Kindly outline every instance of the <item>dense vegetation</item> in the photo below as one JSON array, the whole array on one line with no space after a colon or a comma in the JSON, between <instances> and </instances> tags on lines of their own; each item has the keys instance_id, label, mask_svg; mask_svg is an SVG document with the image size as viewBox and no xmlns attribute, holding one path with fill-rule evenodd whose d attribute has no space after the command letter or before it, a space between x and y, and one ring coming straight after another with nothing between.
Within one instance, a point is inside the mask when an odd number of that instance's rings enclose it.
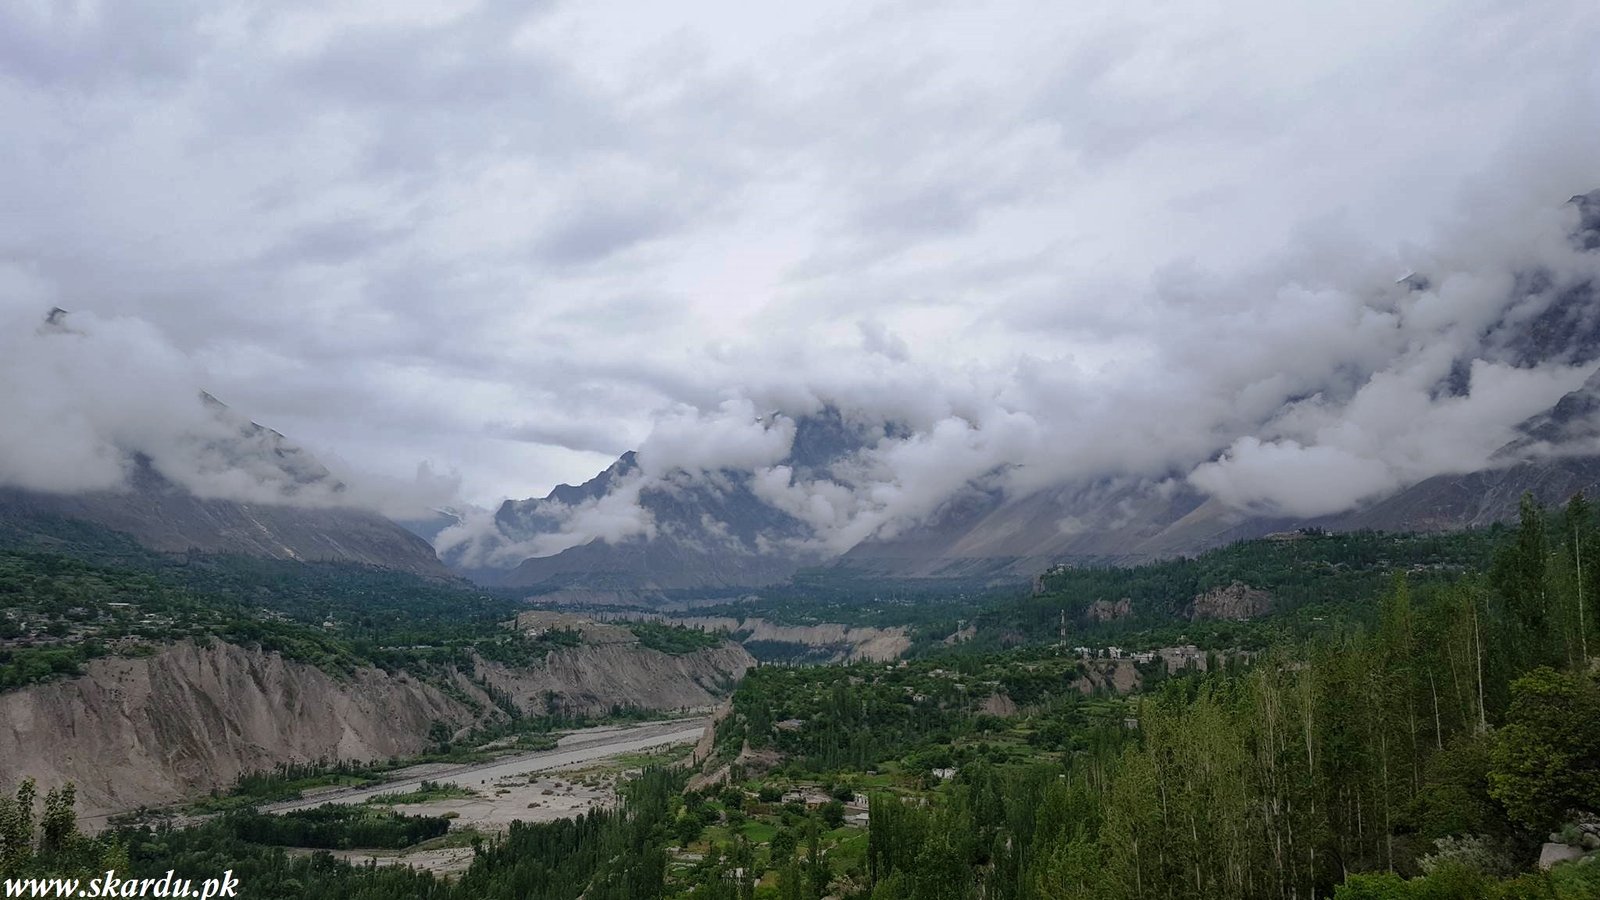
<instances>
[{"instance_id":1,"label":"dense vegetation","mask_svg":"<svg viewBox=\"0 0 1600 900\"><path fill-rule=\"evenodd\" d=\"M726 640L727 635L649 621L629 622L628 627L644 647L675 655L681 655L719 646Z\"/></svg>"},{"instance_id":2,"label":"dense vegetation","mask_svg":"<svg viewBox=\"0 0 1600 900\"><path fill-rule=\"evenodd\" d=\"M1110 761L1092 754L1070 754L1057 769L1003 771L982 765L964 772L948 803L925 811L883 799L872 819L874 896L966 896L980 888L989 897L1262 897L1313 896L1388 897L1594 896L1600 892L1600 865L1499 879L1527 868L1548 832L1600 814L1600 694L1588 665L1587 644L1599 634L1586 607L1598 582L1578 564L1600 548L1589 509L1580 501L1552 522L1530 504L1485 577L1468 576L1417 591L1402 577L1383 595L1373 628L1351 627L1298 648L1281 648L1242 673L1174 680L1138 704L1138 739Z\"/></svg>"},{"instance_id":3,"label":"dense vegetation","mask_svg":"<svg viewBox=\"0 0 1600 900\"><path fill-rule=\"evenodd\" d=\"M1259 648L1328 631L1341 622L1372 623L1372 600L1398 572L1420 587L1455 580L1467 572L1487 570L1494 548L1506 538L1506 528L1434 534L1334 533L1312 530L1242 542L1197 555L1133 567L1061 566L1041 576L1037 592L1017 583L949 580L892 581L845 569L804 570L788 582L712 605L697 605L693 613L798 625L836 623L852 626L907 626L912 637L911 657L947 654L946 639L961 628L977 630L965 651L988 654L1009 647L1058 641L1064 630L1071 642L1095 646L1156 647L1189 642L1208 649ZM1254 621L1193 620L1189 614L1196 596L1238 583L1271 596L1275 615ZM837 657L837 649L768 641L745 645L763 662L818 662ZM1112 618L1093 614L1096 604L1113 604L1127 600L1127 614Z\"/></svg>"},{"instance_id":4,"label":"dense vegetation","mask_svg":"<svg viewBox=\"0 0 1600 900\"><path fill-rule=\"evenodd\" d=\"M686 792L686 771L651 771L631 784L622 808L546 825L520 825L480 846L468 872L450 882L411 872L343 867L325 856L287 857L264 831L246 840L227 816L193 829L130 830L93 842L52 839L91 860L123 852L135 872L209 874L232 867L255 896L642 898L934 900L1292 898L1455 900L1600 897L1600 861L1532 871L1540 844L1600 845L1600 687L1594 675L1600 527L1581 498L1554 515L1526 503L1519 527L1455 536L1318 535L1251 543L1197 559L1126 570L1069 570L1052 574L1039 597L994 601L979 615L1022 638L1004 651L969 642L902 663L758 668L740 685L706 768L726 781ZM1198 593L1237 581L1270 590L1279 605L1266 623L1231 635L1252 654L1212 654L1203 667L1081 658L1065 645L1103 625L1107 639L1196 629L1184 607ZM1125 597L1136 612L1121 622L1095 622L1076 615L1089 602ZM1059 641L1064 616L1076 630Z\"/></svg>"},{"instance_id":5,"label":"dense vegetation","mask_svg":"<svg viewBox=\"0 0 1600 900\"><path fill-rule=\"evenodd\" d=\"M885 626L922 623L957 618L990 600L1014 596L1025 587L1021 578L992 584L983 579L930 578L926 579L886 578L845 568L833 567L798 571L787 583L765 587L736 603L696 611L709 615L757 616L779 624L804 625L832 622L850 625Z\"/></svg>"},{"instance_id":6,"label":"dense vegetation","mask_svg":"<svg viewBox=\"0 0 1600 900\"><path fill-rule=\"evenodd\" d=\"M183 566L111 567L52 552L0 551L0 689L78 672L83 661L113 652L141 652L166 641L215 639L274 652L339 673L366 666L420 673L445 666L470 667L471 654L510 664L530 664L556 648L577 644L577 634L556 629L535 638L507 629L502 623L516 614L509 602L414 577L350 564L278 562L225 558L197 560Z\"/></svg>"},{"instance_id":7,"label":"dense vegetation","mask_svg":"<svg viewBox=\"0 0 1600 900\"><path fill-rule=\"evenodd\" d=\"M857 881L842 871L831 885L876 898L1191 898L1230 897L1451 898L1600 896L1600 864L1567 865L1548 873L1529 873L1541 843L1558 831L1572 844L1594 845L1600 829L1600 689L1591 673L1589 644L1600 639L1594 619L1596 526L1582 499L1555 516L1528 504L1519 529L1437 538L1306 535L1294 541L1252 542L1205 558L1134 569L1055 572L1041 596L1009 609L1015 627L1056 631L1063 609L1111 596L1175 617L1195 594L1236 581L1270 587L1283 605L1260 635L1274 644L1246 667L1238 659L1209 673L1146 671L1145 694L1127 701L1073 699L1080 663L1042 651L963 652L908 665L762 670L747 678L718 737L723 759L773 767L753 782L801 778L857 784L873 792L865 870ZM1023 709L1009 722L981 712L979 698L1003 691ZM957 776L929 792L927 770L957 766ZM1109 633L1123 639L1142 623L1126 622ZM762 761L764 749L782 753L780 763Z\"/></svg>"},{"instance_id":8,"label":"dense vegetation","mask_svg":"<svg viewBox=\"0 0 1600 900\"><path fill-rule=\"evenodd\" d=\"M874 769L893 760L905 760L902 769L922 771L952 765L952 747L970 736L1004 730L1004 723L988 709L1003 698L1006 710L1023 703L1032 711L1036 744L1089 733L1097 724L1112 720L1120 730L1125 704L1085 697L1085 663L1055 650L1034 650L984 657L969 655L891 665L874 663L821 667L764 667L749 673L734 698L734 714L718 728L717 747L727 759L747 745L755 751L775 750L783 755L792 774Z\"/></svg>"},{"instance_id":9,"label":"dense vegetation","mask_svg":"<svg viewBox=\"0 0 1600 900\"><path fill-rule=\"evenodd\" d=\"M246 810L226 814L221 819L222 826L240 840L256 844L325 849L373 848L398 850L446 834L450 821L440 817L405 816L393 812L352 805L327 804L316 808L272 815Z\"/></svg>"},{"instance_id":10,"label":"dense vegetation","mask_svg":"<svg viewBox=\"0 0 1600 900\"><path fill-rule=\"evenodd\" d=\"M273 652L340 674L365 665L424 676L452 668L471 672L475 657L511 666L533 666L553 650L579 645L582 636L577 630L554 628L532 635L505 627L523 607L520 599L399 572L349 563L305 562L196 554L173 556L146 551L103 529L61 522L58 529L73 539L22 541L0 521L0 690L79 673L83 663L98 656L147 652L160 643L185 639L218 640ZM682 654L721 642L719 636L657 623L635 628L643 645Z\"/></svg>"},{"instance_id":11,"label":"dense vegetation","mask_svg":"<svg viewBox=\"0 0 1600 900\"><path fill-rule=\"evenodd\" d=\"M1157 646L1172 640L1178 632L1212 638L1213 645L1244 642L1262 645L1287 633L1305 633L1314 622L1352 618L1370 625L1373 621L1371 599L1379 595L1397 573L1419 587L1454 581L1469 572L1485 571L1507 531L1498 525L1489 529L1427 534L1396 534L1376 532L1334 533L1312 530L1238 543L1193 557L1157 562L1133 568L1058 567L1040 577L1040 592L1024 601L1001 604L977 618L982 630L1055 635L1064 616L1073 639L1121 638L1133 645ZM1271 598L1274 616L1259 623L1190 621L1194 598L1234 583L1265 591ZM1096 622L1089 609L1097 602L1113 602L1128 599L1129 616Z\"/></svg>"}]
</instances>

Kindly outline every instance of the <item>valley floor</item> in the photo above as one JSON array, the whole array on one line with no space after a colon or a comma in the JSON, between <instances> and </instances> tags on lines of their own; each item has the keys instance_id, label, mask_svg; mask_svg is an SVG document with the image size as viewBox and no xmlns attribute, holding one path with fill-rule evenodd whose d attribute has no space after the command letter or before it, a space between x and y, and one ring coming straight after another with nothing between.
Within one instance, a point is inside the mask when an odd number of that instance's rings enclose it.
<instances>
[{"instance_id":1,"label":"valley floor","mask_svg":"<svg viewBox=\"0 0 1600 900\"><path fill-rule=\"evenodd\" d=\"M709 717L658 721L626 726L602 726L578 730L563 737L555 750L533 752L488 762L460 765L421 765L397 772L398 778L378 786L308 793L300 799L260 806L262 812L281 813L310 808L329 803L350 804L371 802L382 796L408 794L422 790L425 782L455 783L470 790L499 783L537 773L571 769L611 758L697 742L709 721ZM587 807L566 810L556 815L531 815L522 791L511 795L451 799L418 804L400 804L395 807L407 813L436 815L452 811L459 812L464 823L506 826L514 819L537 821L582 813ZM517 799L524 801L519 809L508 808Z\"/></svg>"},{"instance_id":2,"label":"valley floor","mask_svg":"<svg viewBox=\"0 0 1600 900\"><path fill-rule=\"evenodd\" d=\"M544 822L584 815L589 809L614 807L619 783L649 757L694 744L710 722L709 717L674 719L619 726L611 725L580 729L562 737L556 750L528 753L484 763L464 765L420 765L396 772L397 779L379 786L308 793L303 799L259 806L261 812L284 813L330 803L379 805L407 815L452 817L451 832L439 839L400 851L344 850L332 854L352 864L403 865L443 875L464 871L474 858L471 838L505 831L513 821ZM411 803L384 802L386 797L423 792L426 783L457 785L467 794Z\"/></svg>"}]
</instances>

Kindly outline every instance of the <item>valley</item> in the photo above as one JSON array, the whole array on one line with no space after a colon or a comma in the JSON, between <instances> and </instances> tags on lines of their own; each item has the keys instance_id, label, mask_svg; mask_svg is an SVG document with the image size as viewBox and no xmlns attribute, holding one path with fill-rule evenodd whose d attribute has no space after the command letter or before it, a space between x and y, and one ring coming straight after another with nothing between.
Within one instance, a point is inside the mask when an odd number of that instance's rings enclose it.
<instances>
[{"instance_id":1,"label":"valley","mask_svg":"<svg viewBox=\"0 0 1600 900\"><path fill-rule=\"evenodd\" d=\"M1435 535L1297 531L1136 569L1052 567L1030 588L909 604L831 579L806 596L794 583L780 604L756 595L670 614L623 609L564 611L481 596L495 623L395 656L394 642L348 652L388 666L340 664L343 629L339 593L365 594L370 575L340 569L307 573L260 594L293 636L300 577L313 577L322 659L280 636L281 649L119 634L116 617L72 613L66 635L109 641L105 653L3 693L12 759L52 760L21 771L44 788L75 785L82 855L125 846L137 871L221 854L271 896L290 896L310 879L328 890L394 891L396 896L488 897L535 877L549 896L697 896L725 887L730 898L951 896L1141 898L1152 883L1176 897L1274 896L1296 883L1308 896L1362 897L1367 885L1436 883L1447 871L1486 898L1539 883L1562 899L1590 896L1597 864L1538 870L1540 853L1588 853L1584 784L1519 762L1517 741L1537 740L1586 773L1600 721L1541 738L1549 716L1586 724L1600 706L1577 666L1596 625L1578 598L1577 554L1600 548L1600 524L1582 503L1547 513L1529 500L1518 525ZM15 584L46 566L84 609L121 611L179 575L122 583L128 569L34 554L12 559ZM218 560L184 571L181 583L244 590L254 571ZM403 634L435 609L420 582L380 628ZM157 709L120 738L84 741L97 716ZM139 742L166 755L134 763L138 778L76 765L81 758L137 758ZM829 657L758 663L736 639L763 651L784 643ZM1464 869L1452 861L1462 833L1495 868ZM1275 863L1268 848L1293 834L1308 852ZM72 722L76 732L16 742L51 722ZM144 697L190 698L195 707L148 707ZM642 698L687 717L650 719ZM55 608L39 594L30 619Z\"/></svg>"},{"instance_id":2,"label":"valley","mask_svg":"<svg viewBox=\"0 0 1600 900\"><path fill-rule=\"evenodd\" d=\"M1600 900L1600 2L1112 3L733 2L0 2L0 896L281 900Z\"/></svg>"},{"instance_id":3,"label":"valley","mask_svg":"<svg viewBox=\"0 0 1600 900\"><path fill-rule=\"evenodd\" d=\"M649 443L582 484L502 505L488 517L442 512L401 525L346 502L346 485L306 451L203 394L200 410L205 470L184 483L150 455L127 455L119 489L50 493L0 486L0 859L4 871L236 869L260 896L778 900L1365 898L1600 897L1600 688L1595 681L1600 520L1582 497L1599 487L1591 417L1600 407L1600 332L1586 317L1594 282L1579 277L1553 293L1535 277L1513 284L1510 302L1539 310L1493 326L1495 357L1533 364L1562 345L1559 400L1499 432L1488 462L1401 485L1335 513L1298 513L1223 501L1203 476L1231 458L1219 447L1187 479L1094 479L1012 491L1010 463L975 473L927 513L832 543L833 503L885 472L877 456L920 440L914 426L821 401L742 422L766 447L762 466L664 467ZM195 487L218 471L253 471L258 493L230 500ZM1579 238L1600 234L1600 192L1574 199ZM602 538L580 533L593 515L623 530Z\"/></svg>"},{"instance_id":4,"label":"valley","mask_svg":"<svg viewBox=\"0 0 1600 900\"><path fill-rule=\"evenodd\" d=\"M310 793L301 799L264 804L258 808L266 813L285 813L329 803L350 804L368 803L378 798L421 792L427 782L497 784L530 774L579 768L616 757L696 743L703 735L709 718L685 718L623 726L600 726L578 729L562 735L555 743L555 749L516 754L485 762L459 765L433 764L396 770L387 781L373 787ZM538 821L542 816L528 813L530 796L520 794L502 801L498 798L391 804L415 815L470 810L463 824L508 826L512 820ZM587 807L579 804L552 811L558 817L585 812ZM541 784L529 782L529 787L545 787Z\"/></svg>"}]
</instances>

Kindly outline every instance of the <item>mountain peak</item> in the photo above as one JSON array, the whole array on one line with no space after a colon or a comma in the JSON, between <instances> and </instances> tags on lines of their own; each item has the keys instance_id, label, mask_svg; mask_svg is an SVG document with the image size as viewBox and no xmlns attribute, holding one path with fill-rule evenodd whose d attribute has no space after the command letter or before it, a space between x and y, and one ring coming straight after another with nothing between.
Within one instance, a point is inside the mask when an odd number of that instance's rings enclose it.
<instances>
[{"instance_id":1,"label":"mountain peak","mask_svg":"<svg viewBox=\"0 0 1600 900\"><path fill-rule=\"evenodd\" d=\"M1576 195L1568 202L1577 208L1580 218L1579 225L1572 238L1575 246L1583 250L1593 250L1600 249L1600 187L1585 194Z\"/></svg>"}]
</instances>

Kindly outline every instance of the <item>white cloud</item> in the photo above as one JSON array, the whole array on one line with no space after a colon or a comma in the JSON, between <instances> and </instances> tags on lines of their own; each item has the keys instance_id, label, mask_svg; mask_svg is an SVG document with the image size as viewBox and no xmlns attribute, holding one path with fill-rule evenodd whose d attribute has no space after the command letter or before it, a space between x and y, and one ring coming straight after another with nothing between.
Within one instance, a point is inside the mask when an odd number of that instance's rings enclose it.
<instances>
[{"instance_id":1,"label":"white cloud","mask_svg":"<svg viewBox=\"0 0 1600 900\"><path fill-rule=\"evenodd\" d=\"M1335 447L1318 446L1306 447L1292 440L1264 443L1252 436L1239 439L1219 461L1199 466L1190 478L1199 488L1231 505L1280 515L1314 517L1347 509L1352 499L1373 498L1395 487L1391 471L1381 461L1359 457Z\"/></svg>"},{"instance_id":2,"label":"white cloud","mask_svg":"<svg viewBox=\"0 0 1600 900\"><path fill-rule=\"evenodd\" d=\"M201 386L316 452L357 488L493 503L584 479L633 446L651 478L675 467L758 471L761 495L821 530L830 547L925 518L971 480L1010 466L995 485L1019 494L1079 477L1196 478L1245 503L1324 509L1401 481L1466 465L1581 373L1561 364L1529 368L1490 334L1508 311L1511 272L1537 267L1576 277L1559 202L1600 184L1600 9L1579 0L1499 8L1445 2L1340 4L1315 11L1251 0L1227 10L1148 3L1007 1L986 7L826 0L777 13L714 0L672 5L627 2L243 4L100 3L59 15L0 12L0 248L8 351L35 353L19 334L52 302L72 308L116 349L5 361L0 413L45 422L26 437L0 436L0 480L66 489L116 481L115 445L158 444L165 428L197 426L192 390ZM793 419L827 403L911 429L822 481L783 473ZM600 503L574 511L561 540L650 533L638 514ZM191 448L164 450L201 490L245 491ZM1348 489L1305 496L1270 470L1345 472ZM1436 396L1433 381L1474 358L1470 396ZM1413 268L1433 279L1426 292L1394 285ZM415 482L420 459L460 477ZM1402 427L1409 420L1448 436L1435 446Z\"/></svg>"}]
</instances>

